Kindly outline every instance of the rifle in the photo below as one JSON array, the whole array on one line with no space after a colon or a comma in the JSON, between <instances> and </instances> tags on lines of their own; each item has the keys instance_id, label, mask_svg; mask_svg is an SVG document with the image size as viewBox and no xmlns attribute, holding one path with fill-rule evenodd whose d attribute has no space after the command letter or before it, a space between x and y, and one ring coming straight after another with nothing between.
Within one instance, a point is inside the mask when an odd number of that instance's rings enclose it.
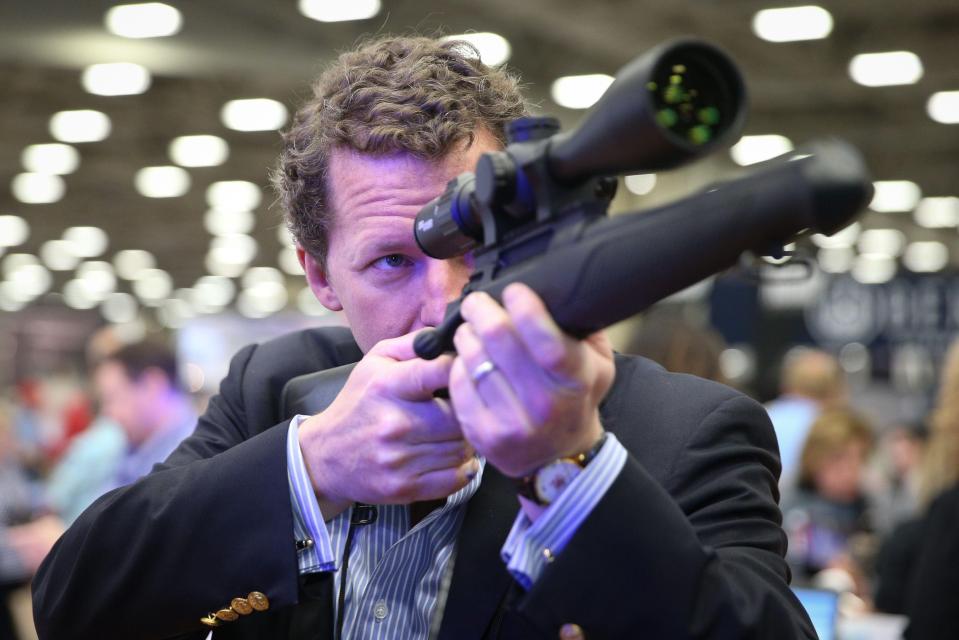
<instances>
[{"instance_id":1,"label":"rifle","mask_svg":"<svg viewBox=\"0 0 959 640\"><path fill-rule=\"evenodd\" d=\"M745 118L745 87L735 64L717 47L698 40L684 39L660 45L626 65L576 129L562 133L553 118L523 118L508 124L506 149L481 156L474 173L463 173L448 184L445 192L421 210L414 223L415 239L427 256L446 259L472 251L476 266L459 299L449 304L441 326L421 331L415 341L416 354L428 360L453 349L452 337L462 320L458 307L467 293L484 291L498 300L509 283L524 282L540 295L557 324L569 334L580 338L640 312L656 302L734 264L744 252L771 253L805 230L831 234L848 225L871 199L873 188L863 159L854 147L838 139L819 140L753 168L746 176L712 185L694 194L655 209L610 217L605 214L615 192L616 175L668 169L710 153L739 137ZM293 379L283 391L285 413L317 413L328 406L346 380L352 365Z\"/></svg>"}]
</instances>

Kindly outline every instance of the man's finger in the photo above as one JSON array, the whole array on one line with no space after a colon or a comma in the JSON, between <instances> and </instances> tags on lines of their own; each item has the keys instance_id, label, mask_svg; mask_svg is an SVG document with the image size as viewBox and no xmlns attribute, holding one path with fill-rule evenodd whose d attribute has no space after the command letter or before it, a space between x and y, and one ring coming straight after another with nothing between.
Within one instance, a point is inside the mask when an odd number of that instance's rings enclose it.
<instances>
[{"instance_id":1,"label":"man's finger","mask_svg":"<svg viewBox=\"0 0 959 640\"><path fill-rule=\"evenodd\" d=\"M431 399L435 391L446 388L448 384L449 374L453 361L453 357L447 353L433 360L424 360L417 358L395 363L390 373L389 386L396 398L415 401Z\"/></svg>"},{"instance_id":2,"label":"man's finger","mask_svg":"<svg viewBox=\"0 0 959 640\"><path fill-rule=\"evenodd\" d=\"M507 286L503 293L504 306L512 319L516 331L530 355L540 366L561 380L574 378L581 365L581 355L575 340L565 335L555 322L539 296L525 284L515 283Z\"/></svg>"},{"instance_id":3,"label":"man's finger","mask_svg":"<svg viewBox=\"0 0 959 640\"><path fill-rule=\"evenodd\" d=\"M371 348L369 354L387 358L398 361L407 361L416 357L413 345L415 339L416 333L410 333L398 337L381 340Z\"/></svg>"},{"instance_id":4,"label":"man's finger","mask_svg":"<svg viewBox=\"0 0 959 640\"><path fill-rule=\"evenodd\" d=\"M456 467L431 471L418 476L415 488L416 500L429 500L445 498L466 486L476 475L479 471L479 461L474 457Z\"/></svg>"},{"instance_id":5,"label":"man's finger","mask_svg":"<svg viewBox=\"0 0 959 640\"><path fill-rule=\"evenodd\" d=\"M413 473L419 475L438 470L456 468L467 462L475 455L475 451L471 445L464 440L416 445L413 449L413 456L408 468Z\"/></svg>"},{"instance_id":6,"label":"man's finger","mask_svg":"<svg viewBox=\"0 0 959 640\"><path fill-rule=\"evenodd\" d=\"M415 423L406 440L407 444L424 444L455 441L459 441L463 438L460 426L452 407L448 401L440 399L431 399L427 401L410 401L406 403L405 410L415 417Z\"/></svg>"}]
</instances>

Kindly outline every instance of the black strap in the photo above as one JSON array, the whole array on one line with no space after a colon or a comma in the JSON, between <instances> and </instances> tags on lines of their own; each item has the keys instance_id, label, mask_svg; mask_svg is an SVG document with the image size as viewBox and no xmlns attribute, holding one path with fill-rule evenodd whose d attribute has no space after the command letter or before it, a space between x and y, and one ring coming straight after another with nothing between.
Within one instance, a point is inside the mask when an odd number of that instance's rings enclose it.
<instances>
[{"instance_id":1,"label":"black strap","mask_svg":"<svg viewBox=\"0 0 959 640\"><path fill-rule=\"evenodd\" d=\"M345 618L345 596L348 574L349 561L354 536L357 526L362 526L370 524L376 521L378 513L375 505L370 505L362 503L354 503L344 550L341 576L337 603L337 620L335 636L336 640L342 640L342 635Z\"/></svg>"}]
</instances>

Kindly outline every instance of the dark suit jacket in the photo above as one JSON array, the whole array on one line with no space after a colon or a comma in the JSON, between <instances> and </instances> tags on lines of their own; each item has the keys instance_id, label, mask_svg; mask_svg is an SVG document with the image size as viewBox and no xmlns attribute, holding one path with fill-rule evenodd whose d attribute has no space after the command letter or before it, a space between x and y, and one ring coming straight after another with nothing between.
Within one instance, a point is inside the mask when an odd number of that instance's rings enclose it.
<instances>
[{"instance_id":1,"label":"dark suit jacket","mask_svg":"<svg viewBox=\"0 0 959 640\"><path fill-rule=\"evenodd\" d=\"M775 437L764 411L757 403L726 387L689 376L670 374L648 360L618 356L616 381L601 410L604 427L615 433L631 454L614 485L527 594L514 584L498 555L518 508L511 482L488 466L479 492L470 501L461 534L440 638L556 638L563 623L579 623L588 638L815 638L810 623L789 589L776 487L779 467ZM205 637L199 618L254 590L267 594L271 608L222 625L215 638L331 638L331 580L325 573L305 579L298 576L284 445L289 419L277 409L284 384L293 377L357 360L361 355L347 331L326 329L300 332L240 350L193 436L147 478L102 497L75 522L42 565L34 586L35 618L42 639Z\"/></svg>"},{"instance_id":2,"label":"dark suit jacket","mask_svg":"<svg viewBox=\"0 0 959 640\"><path fill-rule=\"evenodd\" d=\"M923 524L924 535L917 553L918 559L910 581L906 613L911 620L904 637L910 640L954 640L959 637L959 563L959 483L939 495L932 503Z\"/></svg>"}]
</instances>

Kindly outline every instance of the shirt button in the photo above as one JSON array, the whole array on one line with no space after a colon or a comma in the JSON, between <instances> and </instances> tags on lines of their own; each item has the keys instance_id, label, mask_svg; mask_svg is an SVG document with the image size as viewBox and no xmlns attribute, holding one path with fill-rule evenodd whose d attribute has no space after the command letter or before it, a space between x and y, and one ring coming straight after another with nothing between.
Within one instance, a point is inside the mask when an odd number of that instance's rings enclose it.
<instances>
[{"instance_id":1,"label":"shirt button","mask_svg":"<svg viewBox=\"0 0 959 640\"><path fill-rule=\"evenodd\" d=\"M383 620L388 614L388 608L386 602L382 600L376 602L373 608L373 615L376 620Z\"/></svg>"}]
</instances>

